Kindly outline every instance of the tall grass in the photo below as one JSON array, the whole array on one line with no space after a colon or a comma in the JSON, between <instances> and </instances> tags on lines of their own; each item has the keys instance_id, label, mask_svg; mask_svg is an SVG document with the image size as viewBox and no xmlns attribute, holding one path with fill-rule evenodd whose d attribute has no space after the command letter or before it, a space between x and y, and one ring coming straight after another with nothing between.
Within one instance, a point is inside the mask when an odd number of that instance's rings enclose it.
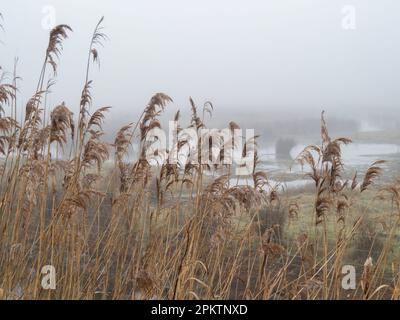
<instances>
[{"instance_id":1,"label":"tall grass","mask_svg":"<svg viewBox=\"0 0 400 320\"><path fill-rule=\"evenodd\" d=\"M152 129L161 127L160 118L172 99L167 94L157 93L152 97L135 123L128 123L116 133L114 144L104 142L102 125L109 110L108 106L92 110L90 67L99 60L98 46L107 38L102 29L103 17L96 26L91 39L77 120L64 102L55 106L46 118L44 113L46 96L53 87L63 43L73 30L67 25L56 26L51 32L37 84L37 89L27 103L22 123L17 121L18 77L15 70L11 79L0 76L0 152L2 156L0 195L0 298L7 299L281 299L399 298L398 257L392 253L396 241L400 214L400 185L398 181L378 191L369 190L380 172L381 161L373 164L358 183L356 174L352 181L344 181L341 146L352 142L348 138L331 139L323 114L321 121L322 145L306 147L297 160L309 169L308 176L315 181L315 190L311 206L303 212L300 204L270 188L267 173L257 169L259 160L256 152L254 159L256 166L249 178L253 182L247 185L233 184L232 166L192 164L183 165L166 163L151 167L145 156L149 146L146 137ZM341 286L341 269L351 256L353 241L363 226L364 212L359 212L357 204L362 194L369 193L383 203L390 203L392 209L387 216L378 252L361 254L362 262L356 290L344 291ZM199 132L206 127L205 114L214 111L210 102L200 108L190 99L191 119L187 127ZM56 290L46 290L41 285L41 268L50 264L56 269ZM301 215L309 217L306 227L293 228ZM134 161L129 161L132 144L140 145ZM176 144L182 149L189 142L182 138ZM231 121L229 127L233 130L240 127ZM179 111L174 120L181 122ZM271 213L278 217L270 221ZM106 165L110 158L114 165Z\"/></svg>"}]
</instances>

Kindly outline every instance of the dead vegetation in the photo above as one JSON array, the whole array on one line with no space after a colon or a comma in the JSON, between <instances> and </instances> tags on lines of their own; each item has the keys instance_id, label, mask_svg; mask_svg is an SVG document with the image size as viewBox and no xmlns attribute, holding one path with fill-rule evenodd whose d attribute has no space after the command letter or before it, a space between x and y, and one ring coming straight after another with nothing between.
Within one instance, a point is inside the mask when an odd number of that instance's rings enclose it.
<instances>
[{"instance_id":1,"label":"dead vegetation","mask_svg":"<svg viewBox=\"0 0 400 320\"><path fill-rule=\"evenodd\" d=\"M16 121L17 73L10 79L0 75L0 152L2 156L0 195L0 297L4 299L314 299L358 298L362 299L399 298L399 260L390 253L397 240L397 229L400 218L400 185L398 181L380 191L369 190L380 173L380 161L373 163L359 182L356 173L352 181L344 180L341 146L352 142L347 138L331 139L323 113L321 120L321 145L308 146L296 159L309 169L307 174L315 183L313 211L302 212L301 206L292 199L281 199L279 192L268 187L268 174L257 169L258 155L254 154L255 167L250 175L251 185L232 184L233 169L230 165L198 164L161 162L156 166L149 164L146 155L149 150L148 135L152 129L161 127L160 117L172 99L164 93L157 93L150 100L137 122L127 124L117 132L114 143L110 145L103 140L102 124L110 107L102 107L92 111L90 67L99 61L98 45L107 39L102 30L103 17L95 28L91 41L77 120L65 102L55 106L47 119L44 113L44 99L54 82L44 82L48 76L55 77L63 43L73 30L67 25L56 26L51 32L36 91L26 105L23 123ZM393 208L386 220L378 245L368 237L364 213L355 209L361 193L374 193L378 201L391 202ZM357 289L348 293L341 289L342 266L348 259L354 239L360 232L368 241L360 240L358 247L366 252L356 257L365 262L357 281ZM186 128L194 130L201 136L200 130L206 127L205 114L212 114L214 107L208 101L201 109L190 98L191 120ZM46 265L55 266L57 286L55 290L44 290L41 285L41 268ZM313 222L291 234L283 232L287 225L296 224L300 215L311 215ZM176 143L179 152L190 143L183 134ZM130 148L135 142L139 147L135 161L129 161ZM115 166L110 169L104 165L112 153ZM222 159L225 148L232 148L233 143L219 145ZM250 145L256 145L256 141L247 141L242 149L245 155ZM232 131L240 127L234 121L228 125ZM164 158L172 157L171 153L165 150ZM174 121L181 120L178 111ZM184 130L180 122L177 131Z\"/></svg>"}]
</instances>

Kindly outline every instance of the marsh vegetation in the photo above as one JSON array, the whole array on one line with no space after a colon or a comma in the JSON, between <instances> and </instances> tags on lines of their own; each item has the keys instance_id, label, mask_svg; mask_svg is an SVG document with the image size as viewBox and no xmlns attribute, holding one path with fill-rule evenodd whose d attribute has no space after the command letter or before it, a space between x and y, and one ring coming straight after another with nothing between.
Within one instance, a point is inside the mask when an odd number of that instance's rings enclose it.
<instances>
[{"instance_id":1,"label":"marsh vegetation","mask_svg":"<svg viewBox=\"0 0 400 320\"><path fill-rule=\"evenodd\" d=\"M167 94L158 93L151 97L139 118L127 123L116 132L111 144L104 140L103 124L112 108L105 106L95 109L90 68L99 61L99 46L105 39L101 19L95 28L88 52L81 58L87 60L78 114L74 114L61 100L57 106L48 106L45 99L51 90L57 90L54 80L62 52L62 46L73 30L67 25L59 25L51 31L36 89L23 111L23 121L18 121L18 87L21 83L16 70L11 74L2 73L0 84L0 151L1 155L0 190L0 294L2 299L364 299L400 298L399 263L400 181L395 178L396 168L383 180L388 163L378 158L360 166L346 163L343 151L353 142L348 138L331 136L323 112L320 121L320 142L300 148L295 156L278 164L278 171L269 167L271 160L256 150L253 171L245 178L235 176L230 165L178 164L163 163L151 166L145 157L148 146L146 139L151 129L160 128L164 110L172 100ZM210 114L217 112L210 103L199 106L194 100L189 99L190 120L188 124L181 123L179 110L173 119L179 123L179 129L189 128L197 132L206 127ZM356 289L348 291L342 289L342 265L355 265L357 272ZM56 290L44 290L41 285L41 267L52 264L56 271ZM285 180L292 172L282 169L287 163L289 167L299 166L295 176L307 180L307 186L285 188ZM281 143L286 156L292 152L294 143ZM231 119L226 119L227 127L234 129L240 126ZM255 146L262 137L244 143L243 154L250 143ZM177 145L183 149L188 141L181 139Z\"/></svg>"}]
</instances>

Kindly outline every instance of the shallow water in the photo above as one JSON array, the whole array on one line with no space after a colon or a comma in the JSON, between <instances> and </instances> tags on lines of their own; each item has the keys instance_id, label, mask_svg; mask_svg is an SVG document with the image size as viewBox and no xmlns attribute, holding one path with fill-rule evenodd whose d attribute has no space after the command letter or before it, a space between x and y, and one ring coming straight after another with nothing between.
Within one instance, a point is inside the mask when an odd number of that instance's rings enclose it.
<instances>
[{"instance_id":1,"label":"shallow water","mask_svg":"<svg viewBox=\"0 0 400 320\"><path fill-rule=\"evenodd\" d=\"M385 160L389 162L382 165L386 174L391 171L399 169L395 167L400 163L400 144L379 144L357 143L350 144L342 146L342 158L345 165L345 172L350 174L356 170L362 173L365 170L374 162L378 160ZM292 160L278 160L275 153L274 147L265 148L259 151L261 162L259 168L270 173L272 179L279 181L287 188L301 187L313 182L303 177L308 168L303 168L297 163L294 160L302 151L307 145L299 144L292 148L290 153Z\"/></svg>"},{"instance_id":2,"label":"shallow water","mask_svg":"<svg viewBox=\"0 0 400 320\"><path fill-rule=\"evenodd\" d=\"M273 179L269 179L269 184L263 187L265 188L262 188L266 191L270 191L273 189L280 191L291 189L298 188L313 184L314 183L312 180L306 179L300 179L289 181L278 181ZM243 178L237 179L238 178L233 178L230 180L230 184L234 186L235 185L246 185L253 186L253 181L250 179Z\"/></svg>"},{"instance_id":3,"label":"shallow water","mask_svg":"<svg viewBox=\"0 0 400 320\"><path fill-rule=\"evenodd\" d=\"M342 158L345 163L352 166L364 165L368 165L381 158L389 155L400 154L400 145L392 144L366 144L356 143L342 146ZM293 159L307 146L303 145L296 145L291 151L291 155Z\"/></svg>"}]
</instances>

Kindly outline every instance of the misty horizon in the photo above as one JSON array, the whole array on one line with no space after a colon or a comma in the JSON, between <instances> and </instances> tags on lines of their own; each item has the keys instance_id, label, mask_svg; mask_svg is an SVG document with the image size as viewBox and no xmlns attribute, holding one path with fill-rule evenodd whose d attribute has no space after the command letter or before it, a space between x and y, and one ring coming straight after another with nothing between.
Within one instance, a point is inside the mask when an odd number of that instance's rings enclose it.
<instances>
[{"instance_id":1,"label":"misty horizon","mask_svg":"<svg viewBox=\"0 0 400 320\"><path fill-rule=\"evenodd\" d=\"M60 59L56 84L48 102L50 108L64 101L73 111L77 113L90 35L98 19L105 15L104 30L109 39L99 51L101 66L92 70L94 102L93 108L108 105L113 106L110 119L132 115L132 121L155 92L165 92L174 99L173 110L189 108L189 95L201 106L205 101L212 101L216 109L215 116L229 112L239 116L244 109L247 117L251 111L255 116L267 113L270 119L283 115L318 117L323 109L333 116L355 117L360 116L373 119L384 111L390 117L395 116L400 100L398 85L400 81L400 47L396 43L400 32L395 23L400 4L390 1L354 1L356 24L354 30L343 29L345 1L302 1L255 1L245 7L238 1L203 2L199 4L187 4L181 1L164 2L156 1L145 3L122 1L117 5L90 1L81 2L41 1L36 2L17 0L18 5L4 3L2 7L4 31L0 33L3 70L12 73L14 58L18 57L17 73L22 77L18 87L24 100L17 101L21 111L27 99L35 92L35 85L40 71L39 66L46 46L49 30L43 27L50 9L55 13L55 23L69 24L74 31L65 43Z\"/></svg>"}]
</instances>

